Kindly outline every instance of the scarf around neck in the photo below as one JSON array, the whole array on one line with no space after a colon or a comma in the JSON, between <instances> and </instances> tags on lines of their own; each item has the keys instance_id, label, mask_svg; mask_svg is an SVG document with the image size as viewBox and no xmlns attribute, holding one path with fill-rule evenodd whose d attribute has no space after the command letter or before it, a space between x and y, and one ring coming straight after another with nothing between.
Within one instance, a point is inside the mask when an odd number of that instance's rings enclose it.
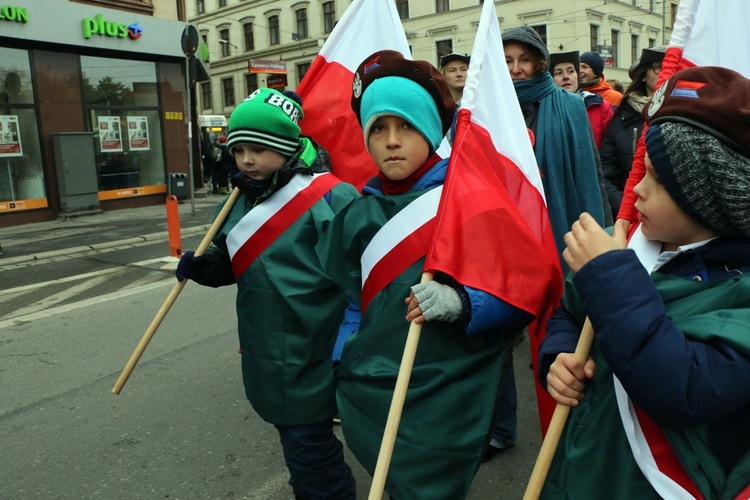
<instances>
[{"instance_id":1,"label":"scarf around neck","mask_svg":"<svg viewBox=\"0 0 750 500\"><path fill-rule=\"evenodd\" d=\"M442 159L438 154L434 153L429 156L423 165L405 179L395 181L388 178L384 175L382 171L378 172L378 177L381 182L383 194L388 195L401 194L406 192L431 168Z\"/></svg>"},{"instance_id":2,"label":"scarf around neck","mask_svg":"<svg viewBox=\"0 0 750 500\"><path fill-rule=\"evenodd\" d=\"M565 247L564 236L583 211L589 212L600 225L604 226L604 212L594 153L594 145L585 106L581 98L556 86L550 74L546 72L528 80L513 82L519 102L523 106L540 103L535 133L534 153L541 173L549 215L563 271L567 272L568 268L561 256Z\"/></svg>"}]
</instances>

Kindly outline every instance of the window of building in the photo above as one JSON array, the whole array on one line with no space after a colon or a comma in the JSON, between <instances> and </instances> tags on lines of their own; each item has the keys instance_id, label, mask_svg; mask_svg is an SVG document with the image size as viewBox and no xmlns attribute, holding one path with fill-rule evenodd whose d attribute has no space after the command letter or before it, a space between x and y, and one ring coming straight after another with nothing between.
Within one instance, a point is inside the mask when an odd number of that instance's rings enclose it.
<instances>
[{"instance_id":1,"label":"window of building","mask_svg":"<svg viewBox=\"0 0 750 500\"><path fill-rule=\"evenodd\" d=\"M649 0L649 11L653 13L654 11L655 4L655 0Z\"/></svg>"},{"instance_id":2,"label":"window of building","mask_svg":"<svg viewBox=\"0 0 750 500\"><path fill-rule=\"evenodd\" d=\"M304 39L308 38L308 30L307 9L300 9L296 11L297 29L297 39Z\"/></svg>"},{"instance_id":3,"label":"window of building","mask_svg":"<svg viewBox=\"0 0 750 500\"><path fill-rule=\"evenodd\" d=\"M335 2L331 1L322 4L323 8L323 15L324 33L331 33L335 24Z\"/></svg>"},{"instance_id":4,"label":"window of building","mask_svg":"<svg viewBox=\"0 0 750 500\"><path fill-rule=\"evenodd\" d=\"M639 36L637 35L631 34L631 61L635 61L640 55L639 40Z\"/></svg>"},{"instance_id":5,"label":"window of building","mask_svg":"<svg viewBox=\"0 0 750 500\"><path fill-rule=\"evenodd\" d=\"M440 60L442 56L449 54L453 52L453 45L452 40L442 40L440 41L436 41L436 46L437 58L438 64L440 64Z\"/></svg>"},{"instance_id":6,"label":"window of building","mask_svg":"<svg viewBox=\"0 0 750 500\"><path fill-rule=\"evenodd\" d=\"M227 5L227 0L220 0L218 1L218 5L221 9L221 7L226 7Z\"/></svg>"},{"instance_id":7,"label":"window of building","mask_svg":"<svg viewBox=\"0 0 750 500\"><path fill-rule=\"evenodd\" d=\"M409 7L408 0L396 0L396 5L397 9L400 19L409 19Z\"/></svg>"},{"instance_id":8,"label":"window of building","mask_svg":"<svg viewBox=\"0 0 750 500\"><path fill-rule=\"evenodd\" d=\"M269 30L269 34L270 38L269 41L270 45L276 45L280 44L280 40L279 19L278 15L268 17Z\"/></svg>"},{"instance_id":9,"label":"window of building","mask_svg":"<svg viewBox=\"0 0 750 500\"><path fill-rule=\"evenodd\" d=\"M590 27L590 51L599 51L598 45L599 45L598 39L599 41L599 26L591 24Z\"/></svg>"},{"instance_id":10,"label":"window of building","mask_svg":"<svg viewBox=\"0 0 750 500\"><path fill-rule=\"evenodd\" d=\"M532 30L533 28L541 38L545 45L546 47L547 43L547 29L546 25L539 25L535 26L532 26Z\"/></svg>"},{"instance_id":11,"label":"window of building","mask_svg":"<svg viewBox=\"0 0 750 500\"><path fill-rule=\"evenodd\" d=\"M649 43L648 47L651 48L655 47L656 45L656 39L652 38L649 38Z\"/></svg>"},{"instance_id":12,"label":"window of building","mask_svg":"<svg viewBox=\"0 0 750 500\"><path fill-rule=\"evenodd\" d=\"M449 4L449 0L436 0L436 12L438 13L442 12L446 12L450 10Z\"/></svg>"},{"instance_id":13,"label":"window of building","mask_svg":"<svg viewBox=\"0 0 750 500\"><path fill-rule=\"evenodd\" d=\"M81 56L82 85L87 121L87 129L93 132L97 174L99 190L103 191L140 186L163 185L165 172L160 110L159 106L156 64L152 62L87 56ZM130 132L136 130L139 138L133 142Z\"/></svg>"},{"instance_id":14,"label":"window of building","mask_svg":"<svg viewBox=\"0 0 750 500\"><path fill-rule=\"evenodd\" d=\"M674 2L670 3L670 18L671 22L670 27L673 27L675 23L678 9L678 4Z\"/></svg>"},{"instance_id":15,"label":"window of building","mask_svg":"<svg viewBox=\"0 0 750 500\"><path fill-rule=\"evenodd\" d=\"M310 63L308 62L306 63L300 63L296 65L297 78L298 80L297 84L299 85L305 75L309 69L310 67Z\"/></svg>"},{"instance_id":16,"label":"window of building","mask_svg":"<svg viewBox=\"0 0 750 500\"><path fill-rule=\"evenodd\" d=\"M212 84L209 80L209 82L204 82L200 84L201 88L201 106L204 110L213 108L212 97Z\"/></svg>"},{"instance_id":17,"label":"window of building","mask_svg":"<svg viewBox=\"0 0 750 500\"><path fill-rule=\"evenodd\" d=\"M258 82L257 73L245 73L246 95L248 96L258 89Z\"/></svg>"},{"instance_id":18,"label":"window of building","mask_svg":"<svg viewBox=\"0 0 750 500\"><path fill-rule=\"evenodd\" d=\"M611 30L611 35L612 41L611 45L612 65L618 68L619 64L619 38L620 32L617 30Z\"/></svg>"},{"instance_id":19,"label":"window of building","mask_svg":"<svg viewBox=\"0 0 750 500\"><path fill-rule=\"evenodd\" d=\"M254 50L254 42L253 27L253 23L247 23L243 25L244 41L245 51L249 52Z\"/></svg>"},{"instance_id":20,"label":"window of building","mask_svg":"<svg viewBox=\"0 0 750 500\"><path fill-rule=\"evenodd\" d=\"M233 77L223 78L222 83L224 107L230 107L235 105L235 95Z\"/></svg>"},{"instance_id":21,"label":"window of building","mask_svg":"<svg viewBox=\"0 0 750 500\"><path fill-rule=\"evenodd\" d=\"M220 43L221 56L226 57L230 55L229 31L228 29L222 29L219 33L219 39L224 42Z\"/></svg>"},{"instance_id":22,"label":"window of building","mask_svg":"<svg viewBox=\"0 0 750 500\"><path fill-rule=\"evenodd\" d=\"M24 50L0 47L0 122L1 127L0 136L4 146L0 154L0 202L12 202L7 204L0 203L0 212L19 209L15 201L36 199L42 201L30 204L29 208L38 208L47 206L46 200L44 172L41 153L39 130L34 92L34 85L28 51ZM68 75L54 75L61 78Z\"/></svg>"},{"instance_id":23,"label":"window of building","mask_svg":"<svg viewBox=\"0 0 750 500\"><path fill-rule=\"evenodd\" d=\"M205 0L196 0L197 13L200 14L206 13L205 12Z\"/></svg>"}]
</instances>

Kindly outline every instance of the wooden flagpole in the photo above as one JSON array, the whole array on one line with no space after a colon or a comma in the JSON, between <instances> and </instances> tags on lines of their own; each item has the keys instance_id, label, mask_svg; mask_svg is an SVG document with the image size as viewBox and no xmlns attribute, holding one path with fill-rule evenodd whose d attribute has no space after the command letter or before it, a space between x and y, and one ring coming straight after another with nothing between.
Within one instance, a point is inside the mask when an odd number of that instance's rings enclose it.
<instances>
[{"instance_id":1,"label":"wooden flagpole","mask_svg":"<svg viewBox=\"0 0 750 500\"><path fill-rule=\"evenodd\" d=\"M422 323L418 324L412 321L409 329L389 412L370 490L368 500L378 500L382 499L389 467L396 438L410 378L422 328ZM431 281L433 277L432 273L424 272L421 278L421 283Z\"/></svg>"},{"instance_id":2,"label":"wooden flagpole","mask_svg":"<svg viewBox=\"0 0 750 500\"><path fill-rule=\"evenodd\" d=\"M570 406L558 403L554 412L525 493L523 497L524 500L534 500L538 499L543 486L571 408ZM586 363L594 337L594 330L589 318L587 317L583 326L574 355L579 362Z\"/></svg>"},{"instance_id":3,"label":"wooden flagpole","mask_svg":"<svg viewBox=\"0 0 750 500\"><path fill-rule=\"evenodd\" d=\"M188 280L184 279L175 284L171 292L157 313L126 365L123 371L111 391L118 396L119 394L156 331L186 284ZM199 256L204 253L226 218L240 194L239 188L234 188L226 202L207 232L199 246L195 252L195 256Z\"/></svg>"}]
</instances>

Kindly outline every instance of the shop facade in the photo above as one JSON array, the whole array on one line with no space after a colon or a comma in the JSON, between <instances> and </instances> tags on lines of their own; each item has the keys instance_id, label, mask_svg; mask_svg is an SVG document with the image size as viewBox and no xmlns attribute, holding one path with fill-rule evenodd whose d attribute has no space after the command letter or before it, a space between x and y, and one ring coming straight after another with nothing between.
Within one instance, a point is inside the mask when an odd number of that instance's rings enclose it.
<instances>
[{"instance_id":1,"label":"shop facade","mask_svg":"<svg viewBox=\"0 0 750 500\"><path fill-rule=\"evenodd\" d=\"M186 59L182 43L186 23L74 2L28 0L16 0L12 4L0 5L0 228L88 213L164 203L171 174L189 174L187 94L186 89Z\"/></svg>"}]
</instances>

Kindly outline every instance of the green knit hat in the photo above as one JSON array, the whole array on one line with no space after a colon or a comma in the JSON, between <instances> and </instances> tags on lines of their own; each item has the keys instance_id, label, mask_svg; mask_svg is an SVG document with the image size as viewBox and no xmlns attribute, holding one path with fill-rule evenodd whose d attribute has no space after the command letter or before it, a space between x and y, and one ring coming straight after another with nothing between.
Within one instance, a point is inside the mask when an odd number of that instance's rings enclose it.
<instances>
[{"instance_id":1,"label":"green knit hat","mask_svg":"<svg viewBox=\"0 0 750 500\"><path fill-rule=\"evenodd\" d=\"M236 107L229 119L227 147L231 155L235 145L242 143L249 143L276 151L285 156L293 156L298 148L299 142L300 128L297 123L304 115L300 104L292 99L273 89L265 88L259 88Z\"/></svg>"}]
</instances>

